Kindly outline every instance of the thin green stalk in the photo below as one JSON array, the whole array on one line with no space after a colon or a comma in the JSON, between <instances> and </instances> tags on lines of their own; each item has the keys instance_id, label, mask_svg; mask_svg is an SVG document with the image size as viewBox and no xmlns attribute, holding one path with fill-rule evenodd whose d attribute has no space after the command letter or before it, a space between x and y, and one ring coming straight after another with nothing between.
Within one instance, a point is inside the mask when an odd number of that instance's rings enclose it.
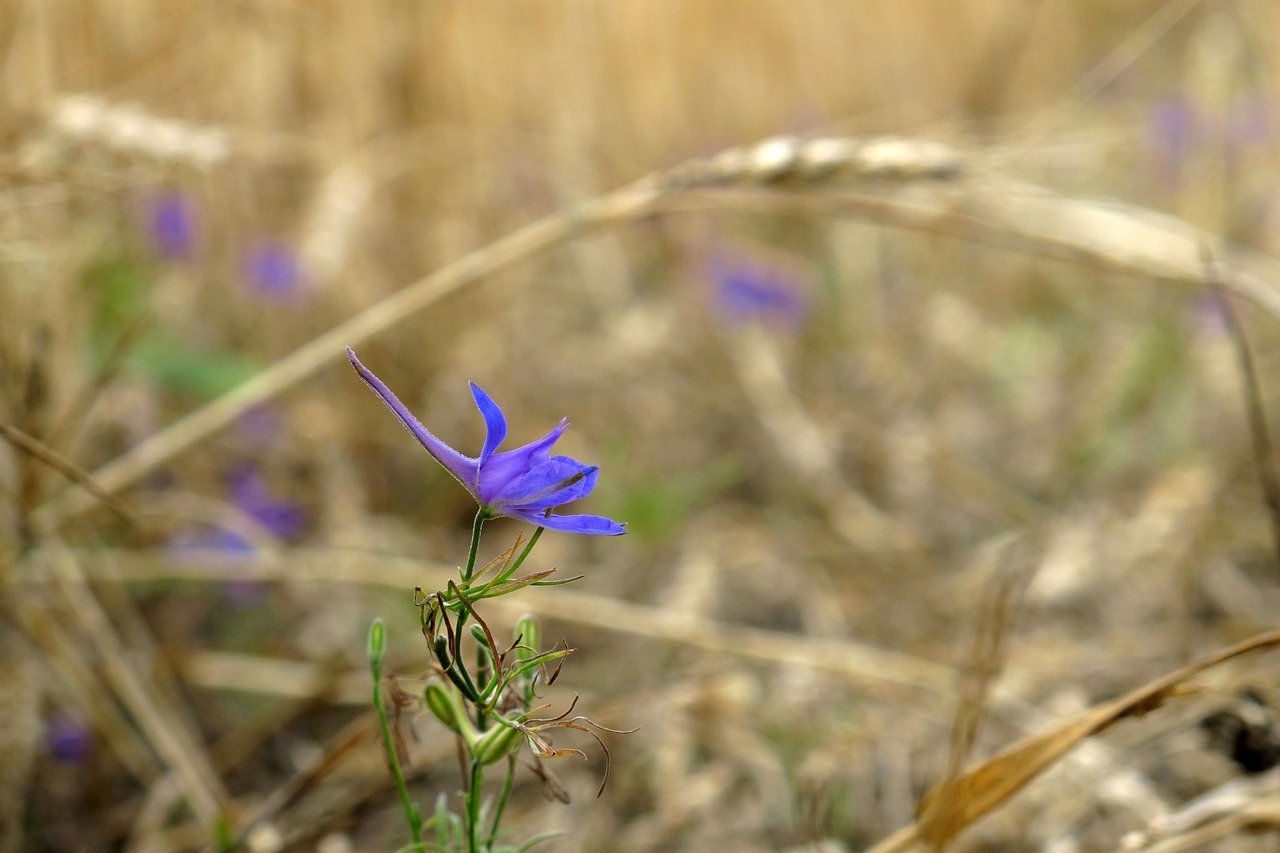
<instances>
[{"instance_id":1,"label":"thin green stalk","mask_svg":"<svg viewBox=\"0 0 1280 853\"><path fill-rule=\"evenodd\" d=\"M219 853L232 853L235 848L235 838L228 821L225 815L220 815L214 825L215 845Z\"/></svg>"},{"instance_id":2,"label":"thin green stalk","mask_svg":"<svg viewBox=\"0 0 1280 853\"><path fill-rule=\"evenodd\" d=\"M464 584L471 579L476 563L481 532L484 522L492 516L488 510L482 506L477 513L473 525L472 536L467 563L462 573L461 578Z\"/></svg>"},{"instance_id":3,"label":"thin green stalk","mask_svg":"<svg viewBox=\"0 0 1280 853\"><path fill-rule=\"evenodd\" d=\"M417 806L412 802L394 744L380 688L385 652L385 626L381 619L374 619L369 636L369 657L373 679L372 699L379 722L384 748L391 771L399 793L414 845L422 847L422 818Z\"/></svg>"},{"instance_id":4,"label":"thin green stalk","mask_svg":"<svg viewBox=\"0 0 1280 853\"><path fill-rule=\"evenodd\" d=\"M492 849L498 835L503 814L512 790L518 755L518 750L509 755L507 770L501 794L496 806L489 834L486 840L486 847Z\"/></svg>"},{"instance_id":5,"label":"thin green stalk","mask_svg":"<svg viewBox=\"0 0 1280 853\"><path fill-rule=\"evenodd\" d=\"M471 775L469 789L466 800L466 824L468 847L468 853L479 853L480 847L479 841L480 827L480 808L482 789L483 765L477 760L472 760L471 765Z\"/></svg>"},{"instance_id":6,"label":"thin green stalk","mask_svg":"<svg viewBox=\"0 0 1280 853\"><path fill-rule=\"evenodd\" d=\"M455 650L451 672L456 674L462 681L464 694L477 706L480 702L481 693L470 673L465 662L463 650L464 626L469 615L465 608L458 613L454 628L453 642Z\"/></svg>"}]
</instances>

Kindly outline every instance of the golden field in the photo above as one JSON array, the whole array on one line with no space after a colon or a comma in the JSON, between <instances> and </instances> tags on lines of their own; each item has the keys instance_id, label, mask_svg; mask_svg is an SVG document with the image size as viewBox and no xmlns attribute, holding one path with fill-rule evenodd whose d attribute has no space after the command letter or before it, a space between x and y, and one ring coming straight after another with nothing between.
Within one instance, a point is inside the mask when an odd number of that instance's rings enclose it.
<instances>
[{"instance_id":1,"label":"golden field","mask_svg":"<svg viewBox=\"0 0 1280 853\"><path fill-rule=\"evenodd\" d=\"M386 620L411 792L426 813L459 797L455 745L419 700L431 665L412 591L440 589L466 556L474 503L364 388L343 355L349 345L439 437L472 455L484 440L468 380L501 402L517 445L570 418L558 451L601 466L596 492L569 509L627 521L627 536L606 538L548 532L529 561L582 580L493 602L487 619L506 636L522 612L538 614L545 639L575 648L546 701L628 734L600 733L613 762L601 797L602 750L585 734L556 733L556 743L586 752L518 773L504 822L511 843L562 829L537 849L574 851L1273 850L1280 750L1273 629L1280 611L1280 498L1268 440L1280 376L1280 7L1257 0L807 0L304 2L297 0L0 0L0 800L0 851L399 850L409 839L373 723L365 635L375 616ZM505 519L487 526L481 561L495 557L529 526Z\"/></svg>"}]
</instances>

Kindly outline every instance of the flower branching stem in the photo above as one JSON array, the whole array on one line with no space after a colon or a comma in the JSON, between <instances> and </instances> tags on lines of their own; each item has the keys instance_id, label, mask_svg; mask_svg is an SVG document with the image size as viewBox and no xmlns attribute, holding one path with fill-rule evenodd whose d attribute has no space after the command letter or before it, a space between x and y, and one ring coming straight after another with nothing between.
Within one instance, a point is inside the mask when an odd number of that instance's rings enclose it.
<instances>
[{"instance_id":1,"label":"flower branching stem","mask_svg":"<svg viewBox=\"0 0 1280 853\"><path fill-rule=\"evenodd\" d=\"M369 636L369 658L374 682L372 698L388 763L410 828L415 851L491 853L497 845L521 750L529 747L538 758L583 754L579 749L554 749L542 732L552 727L587 731L577 718L565 719L572 710L551 719L534 719L537 682L553 683L570 648L541 651L537 619L525 615L517 624L509 642L500 641L476 607L481 601L531 587L558 585L577 578L549 580L555 568L516 575L546 529L589 535L615 536L626 532L623 523L595 515L557 515L553 510L591 494L600 469L563 455L551 456L551 448L569 424L563 420L542 439L509 451L499 449L507 433L506 419L498 405L474 383L471 392L486 425L486 439L478 457L463 455L434 436L348 348L347 355L359 375L428 452L466 488L478 502L466 562L445 590L429 593L415 587L413 603L419 610L422 630L438 665L423 690L422 702L456 736L465 784L460 815L453 812L442 794L434 814L426 823L410 797L397 750L399 732L389 722L381 685L387 632L381 619L374 620ZM537 525L523 550L520 539L489 563L478 567L480 539L486 520L505 516ZM498 799L487 803L484 798L485 767L502 762L506 768ZM543 835L501 850L526 850L550 836ZM435 830L436 844L423 844L423 828Z\"/></svg>"}]
</instances>

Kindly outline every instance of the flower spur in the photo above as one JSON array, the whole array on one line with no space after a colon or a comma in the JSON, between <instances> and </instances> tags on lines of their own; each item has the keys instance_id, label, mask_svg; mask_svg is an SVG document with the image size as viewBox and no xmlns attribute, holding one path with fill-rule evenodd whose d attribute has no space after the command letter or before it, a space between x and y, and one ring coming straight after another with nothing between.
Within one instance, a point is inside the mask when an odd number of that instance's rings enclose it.
<instances>
[{"instance_id":1,"label":"flower spur","mask_svg":"<svg viewBox=\"0 0 1280 853\"><path fill-rule=\"evenodd\" d=\"M516 518L547 529L591 535L616 535L625 533L624 525L603 516L550 514L550 510L591 494L597 480L599 468L562 455L550 456L550 449L568 427L568 421L564 419L543 438L513 450L499 452L498 448L506 437L507 421L501 409L478 385L470 383L473 398L485 421L487 434L478 458L467 457L438 439L419 422L381 380L365 367L348 346L346 352L350 362L360 376L431 455L467 489L487 515Z\"/></svg>"}]
</instances>

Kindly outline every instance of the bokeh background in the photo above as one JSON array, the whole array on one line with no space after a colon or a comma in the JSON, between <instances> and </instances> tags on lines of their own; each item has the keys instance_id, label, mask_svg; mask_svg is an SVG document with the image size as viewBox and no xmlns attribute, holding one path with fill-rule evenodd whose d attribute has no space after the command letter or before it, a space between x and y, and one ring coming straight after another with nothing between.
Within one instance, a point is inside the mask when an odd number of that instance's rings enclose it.
<instances>
[{"instance_id":1,"label":"bokeh background","mask_svg":"<svg viewBox=\"0 0 1280 853\"><path fill-rule=\"evenodd\" d=\"M0 0L0 422L13 429L0 449L0 850L203 850L223 809L243 850L394 850L408 839L369 721L365 634L373 616L389 621L393 668L408 693L428 669L411 588L437 588L464 557L474 506L362 386L341 355L347 342L441 437L473 453L483 437L465 382L478 381L503 407L521 444L569 416L561 451L601 466L600 487L581 508L630 522L621 539L547 535L533 559L584 579L494 608L504 630L526 609L577 649L549 698L632 735L603 735L614 758L608 788L595 799L604 755L584 736L590 759L550 763L571 803L552 801L533 772L521 772L507 823L515 840L560 827L553 850L860 850L910 823L923 792L957 767L1276 621L1280 591L1229 312L1196 278L1144 272L1141 262L1071 263L1051 240L1003 239L1010 223L930 226L903 211L1006 182L1205 234L1220 253L1262 264L1280 249L1280 8L1263 0L622 0L296 2L292 0ZM1153 847L1196 798L1248 782L1234 809L1277 795L1270 775L1246 778L1199 723L1244 695L1265 747L1275 665L1262 656L1204 677L1195 695L1112 730L960 837L962 849L1082 851ZM955 169L826 174L773 184L750 157L679 204L641 209L541 246L515 247L494 274L460 278L410 312L383 301L467 257L485 262L525 225L571 222L591 201L646 177L771 137L872 139L889 135L927 142ZM412 702L401 720L415 760L412 789L426 808L459 785L451 743ZM1232 296L1270 412L1280 380L1275 303ZM287 376L282 359L377 305L383 319ZM76 470L94 474L116 501L67 503ZM1227 832L1207 849L1273 849L1275 838ZM879 214L837 203L849 192L899 205ZM491 524L486 557L509 545L519 525ZM1093 238L1054 220L1078 249ZM250 407L237 392L272 380Z\"/></svg>"}]
</instances>

